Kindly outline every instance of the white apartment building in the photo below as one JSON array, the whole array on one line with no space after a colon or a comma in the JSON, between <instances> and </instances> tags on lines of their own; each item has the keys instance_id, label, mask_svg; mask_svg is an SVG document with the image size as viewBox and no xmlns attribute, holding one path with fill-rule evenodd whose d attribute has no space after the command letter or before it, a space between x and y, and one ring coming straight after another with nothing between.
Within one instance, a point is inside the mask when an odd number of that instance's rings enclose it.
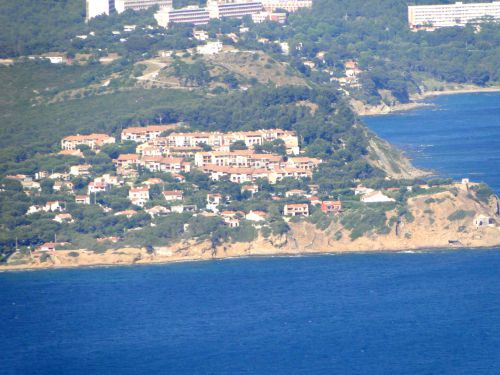
<instances>
[{"instance_id":1,"label":"white apartment building","mask_svg":"<svg viewBox=\"0 0 500 375\"><path fill-rule=\"evenodd\" d=\"M151 125L143 127L130 127L122 130L121 135L121 141L132 141L140 143L146 142L153 139L157 138L164 132L171 129L175 128L175 123L170 125Z\"/></svg>"},{"instance_id":2,"label":"white apartment building","mask_svg":"<svg viewBox=\"0 0 500 375\"><path fill-rule=\"evenodd\" d=\"M159 26L163 27L168 28L169 23L190 23L196 25L201 25L208 24L210 18L209 13L207 9L194 6L190 6L180 9L174 9L164 8L156 12L154 16Z\"/></svg>"},{"instance_id":3,"label":"white apartment building","mask_svg":"<svg viewBox=\"0 0 500 375\"><path fill-rule=\"evenodd\" d=\"M161 8L172 8L172 0L115 0L115 7L117 12L120 13L124 12L126 10L130 9L135 11L140 10L146 9L153 6L157 5Z\"/></svg>"},{"instance_id":4,"label":"white apartment building","mask_svg":"<svg viewBox=\"0 0 500 375\"><path fill-rule=\"evenodd\" d=\"M195 166L200 167L209 165L242 167L253 168L272 168L281 166L283 159L280 155L264 154L257 154L252 151L254 150L240 150L236 151L228 151L230 152L219 151L199 152L195 154L194 161Z\"/></svg>"},{"instance_id":5,"label":"white apartment building","mask_svg":"<svg viewBox=\"0 0 500 375\"><path fill-rule=\"evenodd\" d=\"M110 11L114 11L114 0L86 0L86 23L91 19L100 15L109 15Z\"/></svg>"},{"instance_id":6,"label":"white apartment building","mask_svg":"<svg viewBox=\"0 0 500 375\"><path fill-rule=\"evenodd\" d=\"M311 0L261 0L262 4L264 8L267 12L273 12L277 9L284 9L288 12L294 12L302 8L311 8L313 1Z\"/></svg>"},{"instance_id":7,"label":"white apartment building","mask_svg":"<svg viewBox=\"0 0 500 375\"><path fill-rule=\"evenodd\" d=\"M207 0L207 9L209 12L211 18L215 18L217 19L225 17L232 18L240 18L246 15L250 15L258 13L262 11L263 7L262 2L258 1L249 1L241 0L237 1L217 0Z\"/></svg>"},{"instance_id":8,"label":"white apartment building","mask_svg":"<svg viewBox=\"0 0 500 375\"><path fill-rule=\"evenodd\" d=\"M179 133L173 133L161 139L165 141L165 145L171 147L193 147L204 143L212 147L219 147L228 146L237 141L242 141L250 148L256 145L260 145L266 142L270 142L277 139L281 139L285 144L288 154L298 155L300 150L298 143L298 138L295 132L281 129L261 129L261 130L226 133L216 132L201 132Z\"/></svg>"},{"instance_id":9,"label":"white apartment building","mask_svg":"<svg viewBox=\"0 0 500 375\"><path fill-rule=\"evenodd\" d=\"M72 150L76 149L80 145L85 145L89 147L94 150L99 148L103 146L103 145L115 143L115 138L106 134L100 133L94 133L87 135L76 135L64 137L61 141L61 148L64 150Z\"/></svg>"},{"instance_id":10,"label":"white apartment building","mask_svg":"<svg viewBox=\"0 0 500 375\"><path fill-rule=\"evenodd\" d=\"M231 18L241 18L247 15L257 14L263 10L262 2L258 1L254 1L240 0L236 1L220 0L208 0L206 9L194 6L190 6L179 9L163 8L156 12L154 16L160 26L167 28L169 23L190 23L196 25L201 25L208 24L210 19L218 19L226 17Z\"/></svg>"},{"instance_id":11,"label":"white apartment building","mask_svg":"<svg viewBox=\"0 0 500 375\"><path fill-rule=\"evenodd\" d=\"M445 27L464 26L468 23L479 23L483 17L490 17L495 20L500 20L500 1L494 1L490 3L473 3L465 4L461 2L457 2L454 4L430 5L414 6L408 6L408 17L409 25L412 30L420 30L418 29L432 30Z\"/></svg>"}]
</instances>

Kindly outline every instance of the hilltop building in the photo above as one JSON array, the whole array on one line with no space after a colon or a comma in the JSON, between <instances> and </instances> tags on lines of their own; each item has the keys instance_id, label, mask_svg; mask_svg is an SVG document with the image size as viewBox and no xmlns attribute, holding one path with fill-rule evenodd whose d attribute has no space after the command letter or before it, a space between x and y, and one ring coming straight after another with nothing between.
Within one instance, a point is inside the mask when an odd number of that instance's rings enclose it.
<instances>
[{"instance_id":1,"label":"hilltop building","mask_svg":"<svg viewBox=\"0 0 500 375\"><path fill-rule=\"evenodd\" d=\"M438 28L458 26L464 26L468 23L481 23L485 19L489 18L495 20L500 20L500 1L494 1L490 3L473 3L465 4L461 2L457 2L453 4L425 5L415 6L408 6L408 20L410 28L414 31L421 30L427 30L431 31Z\"/></svg>"},{"instance_id":2,"label":"hilltop building","mask_svg":"<svg viewBox=\"0 0 500 375\"><path fill-rule=\"evenodd\" d=\"M86 0L86 23L91 19L101 15L108 15L115 10L115 0Z\"/></svg>"},{"instance_id":3,"label":"hilltop building","mask_svg":"<svg viewBox=\"0 0 500 375\"><path fill-rule=\"evenodd\" d=\"M255 23L261 23L265 21L270 21L277 22L283 24L285 23L287 18L287 14L285 13L274 13L265 11L254 14L252 14L252 21Z\"/></svg>"},{"instance_id":4,"label":"hilltop building","mask_svg":"<svg viewBox=\"0 0 500 375\"><path fill-rule=\"evenodd\" d=\"M241 0L237 1L225 0L207 0L207 9L209 12L211 18L219 19L224 17L229 18L241 18L247 15L255 14L261 12L263 8L262 2L258 1L247 1Z\"/></svg>"},{"instance_id":5,"label":"hilltop building","mask_svg":"<svg viewBox=\"0 0 500 375\"><path fill-rule=\"evenodd\" d=\"M145 9L157 5L161 8L172 8L172 0L86 0L86 22L100 15L108 15L114 12L122 13L126 10L132 10L136 11Z\"/></svg>"},{"instance_id":6,"label":"hilltop building","mask_svg":"<svg viewBox=\"0 0 500 375\"><path fill-rule=\"evenodd\" d=\"M259 1L249 1L241 0L237 1L223 0L208 0L206 7L202 8L194 6L190 6L179 9L174 9L166 7L161 9L155 14L155 18L160 26L168 28L169 23L190 23L196 25L201 25L208 24L210 19L231 18L241 18L245 16L250 16L255 15L263 11L263 4Z\"/></svg>"},{"instance_id":7,"label":"hilltop building","mask_svg":"<svg viewBox=\"0 0 500 375\"><path fill-rule=\"evenodd\" d=\"M311 8L313 1L311 0L261 0L262 4L264 8L267 12L273 12L277 9L283 9L289 12L295 12L302 8Z\"/></svg>"},{"instance_id":8,"label":"hilltop building","mask_svg":"<svg viewBox=\"0 0 500 375\"><path fill-rule=\"evenodd\" d=\"M188 23L196 25L201 25L208 24L210 17L207 8L202 8L195 6L189 6L184 8L178 9L174 9L164 8L156 12L154 16L158 24L163 27L168 28L169 23Z\"/></svg>"},{"instance_id":9,"label":"hilltop building","mask_svg":"<svg viewBox=\"0 0 500 375\"><path fill-rule=\"evenodd\" d=\"M124 12L126 10L130 9L135 11L140 10L146 9L153 6L157 5L161 8L172 8L172 4L173 4L172 0L115 0L115 8L118 13Z\"/></svg>"}]
</instances>

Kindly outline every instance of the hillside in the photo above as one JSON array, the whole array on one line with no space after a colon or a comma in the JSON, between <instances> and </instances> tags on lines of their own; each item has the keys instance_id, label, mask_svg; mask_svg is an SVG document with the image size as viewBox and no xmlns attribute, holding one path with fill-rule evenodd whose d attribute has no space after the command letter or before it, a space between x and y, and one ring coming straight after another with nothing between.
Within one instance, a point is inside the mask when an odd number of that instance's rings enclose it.
<instances>
[{"instance_id":1,"label":"hillside","mask_svg":"<svg viewBox=\"0 0 500 375\"><path fill-rule=\"evenodd\" d=\"M212 55L204 55L192 57L183 57L179 55L172 57L159 57L154 59L139 61L137 65L147 67L137 79L145 87L159 87L168 88L212 90L219 88L226 90L236 89L240 86L248 87L257 84L272 84L277 86L292 85L307 85L307 81L296 72L286 63L274 60L270 55L261 51L243 51L228 47L220 53ZM198 66L205 71L207 75L206 81L201 84L187 78L189 67Z\"/></svg>"},{"instance_id":2,"label":"hillside","mask_svg":"<svg viewBox=\"0 0 500 375\"><path fill-rule=\"evenodd\" d=\"M450 180L428 180L426 172L415 169L403 153L367 130L357 114L363 111L387 112L424 96L428 90L492 85L499 80L496 62L498 25L486 23L480 32L469 28L441 30L431 33L410 33L402 13L407 5L395 0L381 0L378 8L362 6L358 1L318 0L312 8L290 14L286 25L270 22L255 24L246 18L214 20L203 28L204 40L198 39L191 25L174 25L166 29L157 26L152 16L155 9L102 17L74 28L62 23L61 30L26 40L35 30L27 27L20 35L8 34L0 41L6 57L17 57L0 66L0 149L0 261L31 251L58 239L69 252L80 249L98 250L98 257L108 256L107 246L117 249L171 247L183 243L209 243L213 251L223 245L234 249L236 239L246 244L256 241L265 248L274 248L262 238L287 240L287 251L295 251L310 241L322 251L330 241L331 230L340 248L361 249L375 238L374 247L413 246L408 234L391 237L396 222L400 231L406 217L411 237L430 229L429 208L417 208L417 195L443 192ZM82 15L72 0L58 4L44 3L56 19L68 11L75 20ZM451 190L458 211L480 213L481 207L471 207L474 195L463 197ZM41 23L45 16L37 7L26 4L26 19L16 21ZM436 217L441 235L436 247L453 237L450 227ZM302 232L314 224L322 231L314 240ZM361 188L384 204L372 206L359 192ZM462 232L457 237L474 246L490 242L472 240ZM287 207L301 209L306 219L293 218ZM207 40L223 49L205 55ZM111 140L104 145L88 142L89 137ZM481 185L476 193L491 197L492 191ZM58 64L48 61L56 50ZM222 197L218 204L209 203L213 196ZM143 202L133 197L144 190ZM65 147L67 137L78 140ZM136 135L127 139L127 128ZM422 243L433 247L422 234ZM255 211L262 220L253 221ZM250 193L243 184L252 184Z\"/></svg>"},{"instance_id":3,"label":"hillside","mask_svg":"<svg viewBox=\"0 0 500 375\"><path fill-rule=\"evenodd\" d=\"M260 236L251 242L226 242L214 247L210 241L185 240L169 245L150 248L119 248L96 252L91 250L61 250L49 257L40 257L39 253L31 256L18 254L12 255L6 265L0 266L1 269L76 267L94 265L122 265L160 263L193 260L205 260L244 256L337 253L357 251L394 251L428 249L455 249L471 247L491 247L500 245L499 227L492 225L477 226L474 219L481 216L494 218L498 215L499 203L498 198L492 198L487 202L480 202L471 191L461 184L449 186L439 193L423 194L409 199L408 209L411 215L398 221L388 220L390 227L386 234L371 230L352 241L351 236L352 232L342 224L342 219L332 220L326 228L320 229L317 224L309 222L290 222L291 230L287 234L267 237ZM387 220L397 214L393 211L386 211Z\"/></svg>"}]
</instances>

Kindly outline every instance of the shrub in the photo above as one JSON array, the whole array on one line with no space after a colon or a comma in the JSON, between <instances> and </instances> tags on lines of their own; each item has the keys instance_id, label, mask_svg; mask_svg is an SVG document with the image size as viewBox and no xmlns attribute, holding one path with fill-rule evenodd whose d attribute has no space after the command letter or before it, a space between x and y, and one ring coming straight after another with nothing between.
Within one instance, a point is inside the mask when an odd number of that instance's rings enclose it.
<instances>
[{"instance_id":1,"label":"shrub","mask_svg":"<svg viewBox=\"0 0 500 375\"><path fill-rule=\"evenodd\" d=\"M290 228L286 222L282 220L280 220L273 222L271 225L272 233L275 235L282 235L286 233L290 230Z\"/></svg>"},{"instance_id":2,"label":"shrub","mask_svg":"<svg viewBox=\"0 0 500 375\"><path fill-rule=\"evenodd\" d=\"M484 203L488 203L488 202L490 198L494 193L493 191L488 185L484 184L480 184L478 185L472 186L471 189L472 190L476 193L476 196L478 200Z\"/></svg>"},{"instance_id":3,"label":"shrub","mask_svg":"<svg viewBox=\"0 0 500 375\"><path fill-rule=\"evenodd\" d=\"M257 232L255 228L250 224L246 223L242 223L239 227L235 228L230 231L230 235L231 239L235 242L250 242L256 239L257 237Z\"/></svg>"},{"instance_id":4,"label":"shrub","mask_svg":"<svg viewBox=\"0 0 500 375\"><path fill-rule=\"evenodd\" d=\"M454 212L448 216L448 220L452 221L456 221L464 219L467 217L472 216L474 216L475 212L475 211L472 210L470 211L460 209Z\"/></svg>"},{"instance_id":5,"label":"shrub","mask_svg":"<svg viewBox=\"0 0 500 375\"><path fill-rule=\"evenodd\" d=\"M268 238L271 234L271 228L270 228L266 226L261 228L261 233L264 238Z\"/></svg>"},{"instance_id":6,"label":"shrub","mask_svg":"<svg viewBox=\"0 0 500 375\"><path fill-rule=\"evenodd\" d=\"M375 207L367 207L363 206L359 208L351 210L350 212L346 212L342 218L341 221L345 228L351 230L350 238L353 240L362 236L369 231L374 230L378 232L383 231L386 226L386 220L385 209L383 206Z\"/></svg>"}]
</instances>

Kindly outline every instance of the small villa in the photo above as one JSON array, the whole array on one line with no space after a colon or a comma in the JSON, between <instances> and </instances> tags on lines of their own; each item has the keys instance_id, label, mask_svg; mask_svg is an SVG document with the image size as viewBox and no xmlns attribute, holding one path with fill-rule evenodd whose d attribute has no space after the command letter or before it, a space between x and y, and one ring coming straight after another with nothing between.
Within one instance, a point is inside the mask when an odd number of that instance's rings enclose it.
<instances>
[{"instance_id":1,"label":"small villa","mask_svg":"<svg viewBox=\"0 0 500 375\"><path fill-rule=\"evenodd\" d=\"M284 215L287 216L309 216L309 208L308 204L285 204L284 209Z\"/></svg>"}]
</instances>

